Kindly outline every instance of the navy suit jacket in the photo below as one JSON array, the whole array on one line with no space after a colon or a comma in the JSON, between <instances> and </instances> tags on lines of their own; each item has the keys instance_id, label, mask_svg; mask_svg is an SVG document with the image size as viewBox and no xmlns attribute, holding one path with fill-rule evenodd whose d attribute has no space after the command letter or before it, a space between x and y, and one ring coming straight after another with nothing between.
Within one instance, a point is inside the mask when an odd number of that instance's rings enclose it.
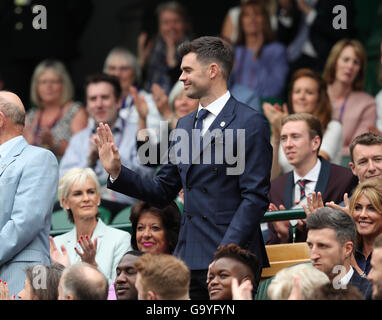
<instances>
[{"instance_id":1,"label":"navy suit jacket","mask_svg":"<svg viewBox=\"0 0 382 320\"><path fill-rule=\"evenodd\" d=\"M182 161L177 164L170 163L164 164L154 179L144 179L127 168L123 167L119 177L112 183L108 182L108 187L114 190L142 200L148 202L157 207L163 207L169 204L177 195L182 187L184 191L184 208L178 242L174 255L183 259L191 270L200 270L207 269L218 246L233 243L249 250L256 254L263 267L269 265L260 228L260 222L269 205L268 195L270 184L270 174L272 159L272 148L269 141L270 134L268 122L262 113L256 111L244 104L231 97L208 130L221 129L222 136L210 139L211 153L211 159L210 163L192 164L188 161ZM215 161L215 153L214 146L223 145L226 151L228 146L233 144L233 151L241 142L245 142L244 152L239 153L243 159L245 155L245 164L243 173L239 175L227 175L226 170L236 166L223 161ZM179 144L188 150L191 145L191 131L194 127L196 111L178 120L177 128L188 134L187 139L183 139ZM226 143L228 129L233 129L233 142ZM245 129L245 139L237 139L237 129ZM170 149L177 144L172 142ZM205 153L205 148L200 155Z\"/></svg>"},{"instance_id":2,"label":"navy suit jacket","mask_svg":"<svg viewBox=\"0 0 382 320\"><path fill-rule=\"evenodd\" d=\"M316 182L315 192L321 192L324 204L326 202L333 201L336 203L343 201L343 194L348 193L349 197L352 191L356 186L359 180L355 177L350 169L330 163L321 157L319 157L321 161L321 167L317 183ZM282 203L286 209L290 209L293 205L293 200L294 180L293 171L292 171L272 180L271 185L271 189L269 195L270 202L275 204L278 208ZM280 243L272 224L268 224L269 231L268 235L267 244L275 244ZM304 242L306 239L306 232L301 232L297 230L296 233L296 242Z\"/></svg>"},{"instance_id":3,"label":"navy suit jacket","mask_svg":"<svg viewBox=\"0 0 382 320\"><path fill-rule=\"evenodd\" d=\"M365 298L367 300L371 300L372 294L372 283L368 280L367 279L360 276L354 268L353 269L353 274L349 282L349 284L350 284L358 288L359 290Z\"/></svg>"}]
</instances>

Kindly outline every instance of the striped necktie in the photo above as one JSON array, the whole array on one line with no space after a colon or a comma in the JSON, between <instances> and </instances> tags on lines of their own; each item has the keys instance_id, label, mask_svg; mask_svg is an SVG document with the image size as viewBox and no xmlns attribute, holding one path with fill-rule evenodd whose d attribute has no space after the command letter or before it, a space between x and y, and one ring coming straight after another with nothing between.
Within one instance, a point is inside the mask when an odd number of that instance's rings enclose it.
<instances>
[{"instance_id":1,"label":"striped necktie","mask_svg":"<svg viewBox=\"0 0 382 320\"><path fill-rule=\"evenodd\" d=\"M305 179L301 179L297 181L297 183L300 189L300 201L306 196L305 191L306 182L307 184L308 182L309 184L310 180Z\"/></svg>"}]
</instances>

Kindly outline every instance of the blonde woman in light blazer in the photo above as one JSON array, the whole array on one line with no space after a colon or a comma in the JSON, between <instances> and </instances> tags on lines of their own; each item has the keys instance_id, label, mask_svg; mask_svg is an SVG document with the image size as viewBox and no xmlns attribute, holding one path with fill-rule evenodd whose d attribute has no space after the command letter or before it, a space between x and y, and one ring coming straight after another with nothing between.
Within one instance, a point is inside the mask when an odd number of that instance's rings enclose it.
<instances>
[{"instance_id":1,"label":"blonde woman in light blazer","mask_svg":"<svg viewBox=\"0 0 382 320\"><path fill-rule=\"evenodd\" d=\"M54 238L50 237L50 251L51 259L66 266L80 262L86 262L95 265L108 279L110 284L116 277L116 268L120 260L125 253L130 250L130 243L131 237L129 233L105 225L98 216L98 207L100 203L100 186L97 178L93 170L89 168L75 168L70 170L59 180L58 195L61 206L67 211L69 220L75 224L75 227L70 231Z\"/></svg>"}]
</instances>

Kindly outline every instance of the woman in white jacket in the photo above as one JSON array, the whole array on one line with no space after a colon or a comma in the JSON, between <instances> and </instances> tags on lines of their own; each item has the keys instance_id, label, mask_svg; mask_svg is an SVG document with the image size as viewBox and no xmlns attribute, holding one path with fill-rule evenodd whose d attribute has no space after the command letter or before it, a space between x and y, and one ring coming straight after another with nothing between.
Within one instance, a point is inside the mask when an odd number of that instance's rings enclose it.
<instances>
[{"instance_id":1,"label":"woman in white jacket","mask_svg":"<svg viewBox=\"0 0 382 320\"><path fill-rule=\"evenodd\" d=\"M80 262L86 262L95 265L108 279L110 284L115 278L116 268L120 260L125 253L130 250L130 245L131 237L129 233L105 225L98 216L98 207L100 203L100 186L97 178L93 170L89 168L73 168L64 175L59 182L58 191L58 195L61 206L67 211L69 220L75 224L74 228L68 232L50 239L50 254L53 261L58 262L66 266Z\"/></svg>"}]
</instances>

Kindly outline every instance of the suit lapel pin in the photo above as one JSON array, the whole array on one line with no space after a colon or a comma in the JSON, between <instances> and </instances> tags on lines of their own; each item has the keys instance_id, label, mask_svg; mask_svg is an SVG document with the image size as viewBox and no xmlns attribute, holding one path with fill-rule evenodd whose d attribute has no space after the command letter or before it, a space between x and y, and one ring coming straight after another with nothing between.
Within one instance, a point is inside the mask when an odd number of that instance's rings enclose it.
<instances>
[{"instance_id":1,"label":"suit lapel pin","mask_svg":"<svg viewBox=\"0 0 382 320\"><path fill-rule=\"evenodd\" d=\"M224 127L225 126L225 122L223 120L220 124L221 127Z\"/></svg>"}]
</instances>

